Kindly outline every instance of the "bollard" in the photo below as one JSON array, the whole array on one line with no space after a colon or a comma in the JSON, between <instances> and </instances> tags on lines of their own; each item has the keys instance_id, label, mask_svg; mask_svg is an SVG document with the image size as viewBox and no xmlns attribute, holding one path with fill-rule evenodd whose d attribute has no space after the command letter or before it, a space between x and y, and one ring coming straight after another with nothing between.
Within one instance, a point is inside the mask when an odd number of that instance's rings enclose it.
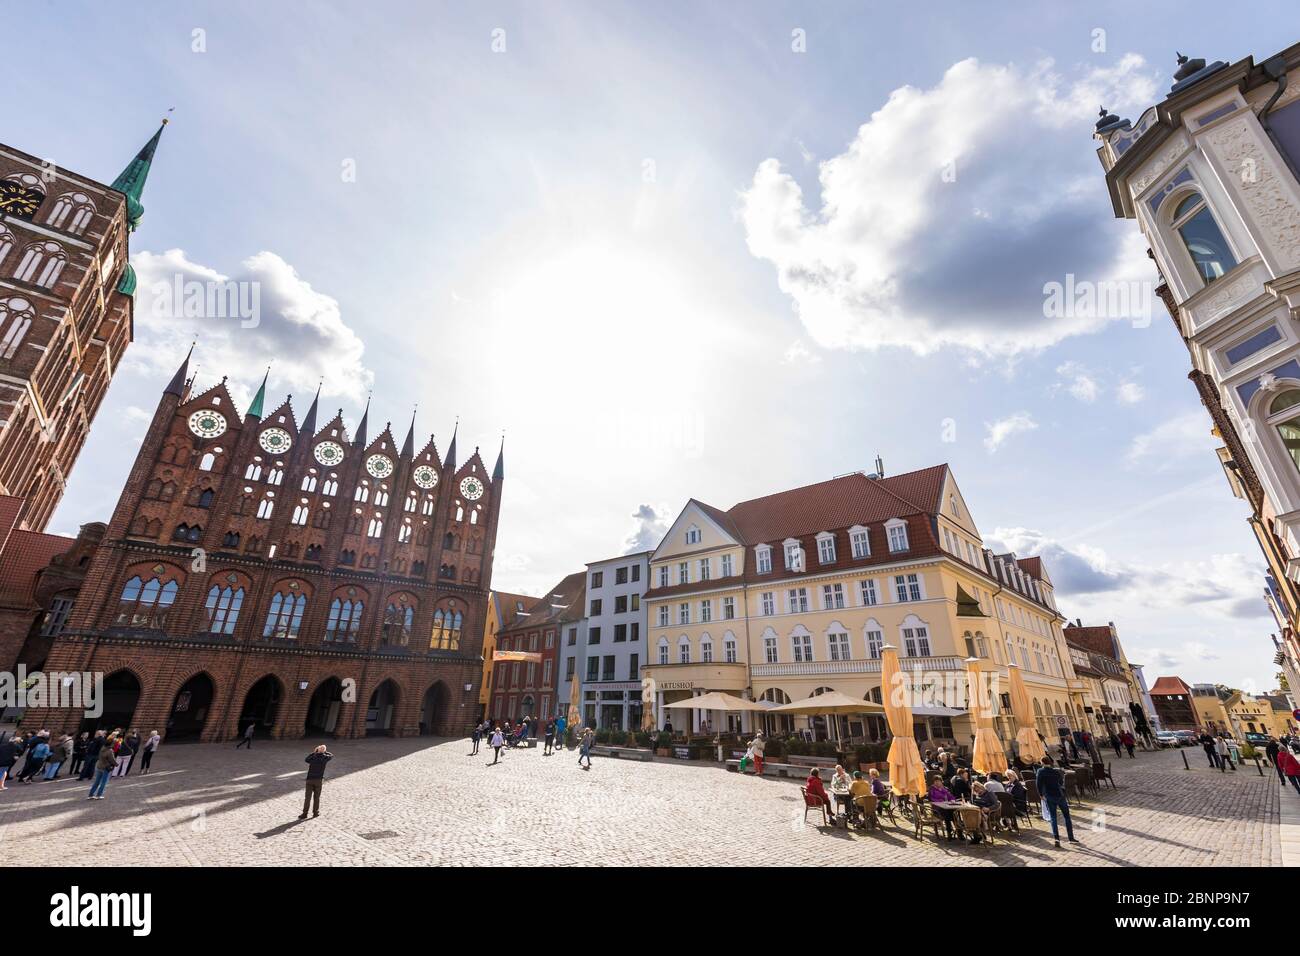
<instances>
[{"instance_id":1,"label":"bollard","mask_svg":"<svg viewBox=\"0 0 1300 956\"><path fill-rule=\"evenodd\" d=\"M1255 756L1254 758L1260 777L1264 776L1263 770L1258 756Z\"/></svg>"},{"instance_id":2,"label":"bollard","mask_svg":"<svg viewBox=\"0 0 1300 956\"><path fill-rule=\"evenodd\" d=\"M1182 757L1184 765L1184 769L1189 771L1190 767L1187 760L1186 753L1185 749L1180 747L1179 752Z\"/></svg>"}]
</instances>

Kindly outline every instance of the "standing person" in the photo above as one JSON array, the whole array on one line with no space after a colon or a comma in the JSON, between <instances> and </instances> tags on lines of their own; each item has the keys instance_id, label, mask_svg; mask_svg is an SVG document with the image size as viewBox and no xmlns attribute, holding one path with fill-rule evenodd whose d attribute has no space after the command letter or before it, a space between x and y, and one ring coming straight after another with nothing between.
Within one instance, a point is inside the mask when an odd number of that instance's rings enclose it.
<instances>
[{"instance_id":1,"label":"standing person","mask_svg":"<svg viewBox=\"0 0 1300 956\"><path fill-rule=\"evenodd\" d=\"M1109 734L1109 741L1116 755L1117 759L1122 757L1122 742L1119 736L1112 730Z\"/></svg>"},{"instance_id":2,"label":"standing person","mask_svg":"<svg viewBox=\"0 0 1300 956\"><path fill-rule=\"evenodd\" d=\"M556 718L556 748L563 749L566 745L567 719L563 714Z\"/></svg>"},{"instance_id":3,"label":"standing person","mask_svg":"<svg viewBox=\"0 0 1300 956\"><path fill-rule=\"evenodd\" d=\"M1229 754L1229 758L1233 765L1234 771L1242 762L1240 748L1234 737L1228 736L1225 738Z\"/></svg>"},{"instance_id":4,"label":"standing person","mask_svg":"<svg viewBox=\"0 0 1300 956\"><path fill-rule=\"evenodd\" d=\"M333 757L327 750L327 746L323 744L316 747L304 760L308 765L303 810L298 819L307 819L309 804L312 804L312 816L317 818L320 814L320 800L326 765Z\"/></svg>"},{"instance_id":5,"label":"standing person","mask_svg":"<svg viewBox=\"0 0 1300 956\"><path fill-rule=\"evenodd\" d=\"M1271 738L1265 749L1268 760L1273 765L1278 776L1281 786L1285 787L1287 782L1281 766L1279 762L1279 757L1282 747L1276 739Z\"/></svg>"},{"instance_id":6,"label":"standing person","mask_svg":"<svg viewBox=\"0 0 1300 956\"><path fill-rule=\"evenodd\" d=\"M78 736L74 742L69 776L78 775L81 768L86 758L86 752L89 741L89 735L86 731Z\"/></svg>"},{"instance_id":7,"label":"standing person","mask_svg":"<svg viewBox=\"0 0 1300 956\"><path fill-rule=\"evenodd\" d=\"M22 750L21 738L16 735L0 741L0 791L6 790L5 781L12 769Z\"/></svg>"},{"instance_id":8,"label":"standing person","mask_svg":"<svg viewBox=\"0 0 1300 956\"><path fill-rule=\"evenodd\" d=\"M505 743L505 739L500 726L494 728L490 741L490 745L494 750L494 758L492 766L499 762L501 750Z\"/></svg>"},{"instance_id":9,"label":"standing person","mask_svg":"<svg viewBox=\"0 0 1300 956\"><path fill-rule=\"evenodd\" d=\"M54 779L62 765L67 760L66 755L68 750L67 743L70 739L64 735L60 735L51 746L50 754L46 761L42 779L48 781Z\"/></svg>"},{"instance_id":10,"label":"standing person","mask_svg":"<svg viewBox=\"0 0 1300 956\"><path fill-rule=\"evenodd\" d=\"M152 759L160 744L161 738L157 730L153 730L144 745L142 753L142 763L141 774L147 774L150 768Z\"/></svg>"},{"instance_id":11,"label":"standing person","mask_svg":"<svg viewBox=\"0 0 1300 956\"><path fill-rule=\"evenodd\" d=\"M106 738L104 743L99 750L93 765L95 776L87 799L103 799L106 786L109 778L112 774L117 763L117 759L110 739Z\"/></svg>"},{"instance_id":12,"label":"standing person","mask_svg":"<svg viewBox=\"0 0 1300 956\"><path fill-rule=\"evenodd\" d=\"M671 723L670 719L666 719L664 725L663 730L671 736L673 733L673 727Z\"/></svg>"},{"instance_id":13,"label":"standing person","mask_svg":"<svg viewBox=\"0 0 1300 956\"><path fill-rule=\"evenodd\" d=\"M586 768L590 770L591 764L590 752L595 738L594 730L589 726L584 728L581 735L580 754L578 763L580 767L584 758L587 762Z\"/></svg>"},{"instance_id":14,"label":"standing person","mask_svg":"<svg viewBox=\"0 0 1300 956\"><path fill-rule=\"evenodd\" d=\"M548 721L545 729L544 748L543 755L552 755L553 751L555 732L554 721Z\"/></svg>"},{"instance_id":15,"label":"standing person","mask_svg":"<svg viewBox=\"0 0 1300 956\"><path fill-rule=\"evenodd\" d=\"M1204 732L1199 736L1199 741L1202 745L1207 757L1210 767L1216 769L1220 766L1217 757L1215 739L1208 732Z\"/></svg>"},{"instance_id":16,"label":"standing person","mask_svg":"<svg viewBox=\"0 0 1300 956\"><path fill-rule=\"evenodd\" d=\"M51 752L46 738L38 734L34 739L36 744L28 746L27 758L22 771L18 778L19 782L30 783L33 776L41 771Z\"/></svg>"},{"instance_id":17,"label":"standing person","mask_svg":"<svg viewBox=\"0 0 1300 956\"><path fill-rule=\"evenodd\" d=\"M256 723L250 723L245 730L241 740L236 746L236 749L246 746L251 749L252 742L256 731Z\"/></svg>"},{"instance_id":18,"label":"standing person","mask_svg":"<svg viewBox=\"0 0 1300 956\"><path fill-rule=\"evenodd\" d=\"M1288 747L1279 752L1280 769L1300 795L1300 762Z\"/></svg>"},{"instance_id":19,"label":"standing person","mask_svg":"<svg viewBox=\"0 0 1300 956\"><path fill-rule=\"evenodd\" d=\"M765 745L766 741L764 732L759 730L750 745L753 755L755 770L755 775L762 776L764 769L764 763Z\"/></svg>"},{"instance_id":20,"label":"standing person","mask_svg":"<svg viewBox=\"0 0 1300 956\"><path fill-rule=\"evenodd\" d=\"M134 756L135 752L131 745L131 738L123 737L118 740L116 751L116 767L113 772L113 776L126 776L129 769L130 763Z\"/></svg>"},{"instance_id":21,"label":"standing person","mask_svg":"<svg viewBox=\"0 0 1300 956\"><path fill-rule=\"evenodd\" d=\"M127 743L131 753L125 770L122 775L124 776L128 775L134 764L135 757L139 754L142 744L141 738L137 729L133 728L130 732L127 738Z\"/></svg>"},{"instance_id":22,"label":"standing person","mask_svg":"<svg viewBox=\"0 0 1300 956\"><path fill-rule=\"evenodd\" d=\"M1046 807L1050 812L1050 819L1055 847L1060 848L1059 832L1057 819L1058 811L1063 814L1069 843L1078 843L1073 834L1071 818L1065 792L1065 778L1063 773L1053 765L1051 756L1045 756L1041 762L1041 766L1036 775L1037 789Z\"/></svg>"},{"instance_id":23,"label":"standing person","mask_svg":"<svg viewBox=\"0 0 1300 956\"><path fill-rule=\"evenodd\" d=\"M1136 740L1133 734L1129 731L1125 730L1121 736L1121 741L1128 753L1130 759L1135 759L1135 755L1134 751L1136 744Z\"/></svg>"},{"instance_id":24,"label":"standing person","mask_svg":"<svg viewBox=\"0 0 1300 956\"><path fill-rule=\"evenodd\" d=\"M471 733L472 746L471 755L478 755L483 731L481 724L476 724Z\"/></svg>"},{"instance_id":25,"label":"standing person","mask_svg":"<svg viewBox=\"0 0 1300 956\"><path fill-rule=\"evenodd\" d=\"M97 758L107 739L105 731L97 730L94 735L86 744L84 759L80 772L79 779L84 780L91 779L95 771Z\"/></svg>"},{"instance_id":26,"label":"standing person","mask_svg":"<svg viewBox=\"0 0 1300 956\"><path fill-rule=\"evenodd\" d=\"M1236 771L1236 765L1232 761L1229 747L1223 734L1219 734L1214 745L1216 758L1219 762L1221 768L1226 763L1231 770Z\"/></svg>"}]
</instances>

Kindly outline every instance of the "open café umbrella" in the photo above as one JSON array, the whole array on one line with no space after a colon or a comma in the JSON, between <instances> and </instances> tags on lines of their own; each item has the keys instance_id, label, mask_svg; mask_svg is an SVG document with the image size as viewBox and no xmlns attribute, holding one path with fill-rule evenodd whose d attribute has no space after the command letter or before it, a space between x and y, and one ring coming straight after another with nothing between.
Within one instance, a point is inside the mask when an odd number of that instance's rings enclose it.
<instances>
[{"instance_id":1,"label":"open caf\u00e9 umbrella","mask_svg":"<svg viewBox=\"0 0 1300 956\"><path fill-rule=\"evenodd\" d=\"M697 697L690 697L674 703L664 704L665 708L686 709L694 709L714 711L765 711L764 707L756 702L737 697L721 692L711 692Z\"/></svg>"},{"instance_id":2,"label":"open caf\u00e9 umbrella","mask_svg":"<svg viewBox=\"0 0 1300 956\"><path fill-rule=\"evenodd\" d=\"M1007 769L1006 758L993 725L990 695L981 677L978 659L973 657L966 660L968 677L968 708L972 714L975 727L975 737L972 766L979 773L1001 772Z\"/></svg>"},{"instance_id":3,"label":"open caf\u00e9 umbrella","mask_svg":"<svg viewBox=\"0 0 1300 956\"><path fill-rule=\"evenodd\" d=\"M1017 735L1020 759L1027 763L1037 763L1047 754L1033 724L1030 701L1017 665L1011 662L1008 666L1011 706L1018 728Z\"/></svg>"},{"instance_id":4,"label":"open caf\u00e9 umbrella","mask_svg":"<svg viewBox=\"0 0 1300 956\"><path fill-rule=\"evenodd\" d=\"M913 733L912 716L898 661L897 648L887 644L881 648L882 693L886 718L893 738L887 758L889 767L891 790L900 795L924 795L926 790L924 769Z\"/></svg>"}]
</instances>

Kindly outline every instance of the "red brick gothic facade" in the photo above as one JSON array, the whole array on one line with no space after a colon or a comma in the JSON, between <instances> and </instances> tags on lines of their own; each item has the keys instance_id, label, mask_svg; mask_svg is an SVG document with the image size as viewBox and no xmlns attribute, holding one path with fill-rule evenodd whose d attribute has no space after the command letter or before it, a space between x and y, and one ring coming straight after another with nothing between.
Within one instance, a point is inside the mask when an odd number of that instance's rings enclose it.
<instances>
[{"instance_id":1,"label":"red brick gothic facade","mask_svg":"<svg viewBox=\"0 0 1300 956\"><path fill-rule=\"evenodd\" d=\"M444 462L431 440L416 452L413 423L400 450L387 426L371 442L366 440L368 411L350 438L339 414L318 429L316 399L299 426L288 401L263 417L264 386L242 420L224 383L191 395L186 360L164 392L69 620L46 656L46 672L99 672L107 677L106 711L98 723L207 740L231 739L251 722L269 736L463 733L476 718L482 642L503 478L502 458L489 476L477 451L458 466L454 434ZM23 724L69 732L83 725L77 710L29 710Z\"/></svg>"}]
</instances>

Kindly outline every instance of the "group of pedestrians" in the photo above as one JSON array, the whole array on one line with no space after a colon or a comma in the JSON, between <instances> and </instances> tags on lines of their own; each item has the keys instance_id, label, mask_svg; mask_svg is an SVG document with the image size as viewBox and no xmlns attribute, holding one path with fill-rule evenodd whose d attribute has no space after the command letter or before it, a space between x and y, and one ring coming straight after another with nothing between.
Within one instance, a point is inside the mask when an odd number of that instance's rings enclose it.
<instances>
[{"instance_id":1,"label":"group of pedestrians","mask_svg":"<svg viewBox=\"0 0 1300 956\"><path fill-rule=\"evenodd\" d=\"M145 739L135 728L126 733L121 727L110 732L102 730L72 735L53 736L46 729L24 735L20 733L0 742L0 791L7 789L6 782L13 779L26 784L55 780L66 765L68 778L75 775L82 780L93 780L87 799L103 799L108 780L112 776L126 777L135 767L138 757L141 774L146 773L161 742L161 735L155 730Z\"/></svg>"},{"instance_id":2,"label":"group of pedestrians","mask_svg":"<svg viewBox=\"0 0 1300 956\"><path fill-rule=\"evenodd\" d=\"M1208 732L1202 732L1199 739L1211 767L1222 770L1226 768L1235 771L1241 762L1240 748L1235 739L1222 733L1213 735Z\"/></svg>"},{"instance_id":3,"label":"group of pedestrians","mask_svg":"<svg viewBox=\"0 0 1300 956\"><path fill-rule=\"evenodd\" d=\"M500 762L502 751L512 749L525 744L529 738L537 736L537 718L527 716L513 726L509 720L502 724L486 719L476 725L471 732L472 747L470 756L479 755L482 741L486 739L495 754L490 766ZM546 722L542 734L544 746L542 756L551 756L565 746L566 737L569 727L567 718L559 716ZM579 731L578 739L579 753L579 765L591 769L591 749L595 741L595 732L590 726Z\"/></svg>"},{"instance_id":4,"label":"group of pedestrians","mask_svg":"<svg viewBox=\"0 0 1300 956\"><path fill-rule=\"evenodd\" d=\"M1273 766L1283 787L1289 782L1300 795L1300 757L1296 756L1300 748L1300 737L1292 735L1285 735L1280 738L1271 738L1265 748L1266 755Z\"/></svg>"}]
</instances>

